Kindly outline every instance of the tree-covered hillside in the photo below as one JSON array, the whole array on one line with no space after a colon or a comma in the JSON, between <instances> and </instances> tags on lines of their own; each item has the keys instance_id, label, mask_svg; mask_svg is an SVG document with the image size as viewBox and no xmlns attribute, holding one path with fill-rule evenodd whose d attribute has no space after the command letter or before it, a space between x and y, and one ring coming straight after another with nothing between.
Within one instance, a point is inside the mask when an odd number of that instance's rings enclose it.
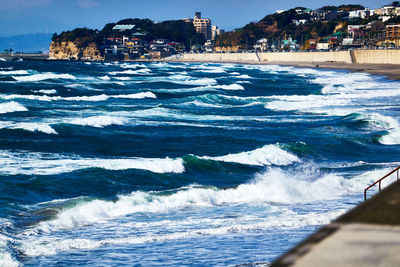
<instances>
[{"instance_id":1,"label":"tree-covered hillside","mask_svg":"<svg viewBox=\"0 0 400 267\"><path fill-rule=\"evenodd\" d=\"M251 22L242 28L229 32L223 34L218 37L216 41L216 46L223 47L229 47L238 46L242 48L246 46L251 48L258 39L265 38L272 40L285 39L291 37L301 43L311 38L321 38L333 34L335 31L342 30L349 24L367 23L377 18L372 16L365 20L356 20L350 21L342 19L350 11L364 9L362 5L342 5L340 6L326 6L319 9L319 14L326 12L332 14L324 19L315 19L316 14L312 12L303 12L298 10L307 10L303 7L298 7L286 11L265 16L264 18L257 22Z\"/></svg>"},{"instance_id":2,"label":"tree-covered hillside","mask_svg":"<svg viewBox=\"0 0 400 267\"><path fill-rule=\"evenodd\" d=\"M148 19L136 19L125 19L115 23L106 24L101 31L84 28L78 28L71 31L68 31L53 35L52 41L56 42L69 41L74 42L80 46L84 46L94 41L99 47L103 44L105 39L111 37L115 37L130 36L137 32L146 34L141 38L150 41L160 38L182 43L189 47L191 43L194 44L198 43L202 45L205 41L203 35L196 33L195 29L192 23L188 23L181 20L173 20L156 23ZM113 27L118 24L126 25L130 24L137 26L131 30L127 30L122 32L112 30Z\"/></svg>"}]
</instances>

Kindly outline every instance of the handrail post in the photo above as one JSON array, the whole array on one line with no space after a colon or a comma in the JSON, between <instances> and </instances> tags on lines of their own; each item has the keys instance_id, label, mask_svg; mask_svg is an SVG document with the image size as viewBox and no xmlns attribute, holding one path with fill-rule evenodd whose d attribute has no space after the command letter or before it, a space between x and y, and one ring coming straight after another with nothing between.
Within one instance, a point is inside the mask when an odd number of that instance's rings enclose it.
<instances>
[{"instance_id":1,"label":"handrail post","mask_svg":"<svg viewBox=\"0 0 400 267\"><path fill-rule=\"evenodd\" d=\"M367 190L376 185L377 184L379 184L379 193L381 190L381 181L396 172L398 182L400 179L400 173L399 175L400 166L398 166L398 167L394 169L390 172L366 188L365 187L364 194L364 200L366 201Z\"/></svg>"}]
</instances>

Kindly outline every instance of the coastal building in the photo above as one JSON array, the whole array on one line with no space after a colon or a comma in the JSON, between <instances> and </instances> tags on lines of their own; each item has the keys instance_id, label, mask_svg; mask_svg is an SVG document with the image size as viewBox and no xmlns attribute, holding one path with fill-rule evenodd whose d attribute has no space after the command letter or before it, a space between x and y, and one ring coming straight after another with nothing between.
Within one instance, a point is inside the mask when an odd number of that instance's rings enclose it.
<instances>
[{"instance_id":1,"label":"coastal building","mask_svg":"<svg viewBox=\"0 0 400 267\"><path fill-rule=\"evenodd\" d=\"M212 37L211 30L211 21L210 19L206 19L201 17L201 12L195 12L195 16L193 20L193 24L195 28L197 33L199 33L203 34L206 40L212 39L210 38Z\"/></svg>"},{"instance_id":2,"label":"coastal building","mask_svg":"<svg viewBox=\"0 0 400 267\"><path fill-rule=\"evenodd\" d=\"M131 30L136 26L134 25L117 25L119 24L115 25L112 29L113 30L123 32L121 31Z\"/></svg>"},{"instance_id":3,"label":"coastal building","mask_svg":"<svg viewBox=\"0 0 400 267\"><path fill-rule=\"evenodd\" d=\"M282 41L281 45L281 49L286 50L291 50L289 51L297 50L298 48L297 40L293 40L292 37L289 37L289 38Z\"/></svg>"},{"instance_id":4,"label":"coastal building","mask_svg":"<svg viewBox=\"0 0 400 267\"><path fill-rule=\"evenodd\" d=\"M213 50L213 44L211 40L207 40L205 44L204 43L204 48L205 52L211 53Z\"/></svg>"},{"instance_id":5,"label":"coastal building","mask_svg":"<svg viewBox=\"0 0 400 267\"><path fill-rule=\"evenodd\" d=\"M214 40L221 34L225 32L224 30L218 28L218 26L214 25L213 25L211 29L211 39Z\"/></svg>"},{"instance_id":6,"label":"coastal building","mask_svg":"<svg viewBox=\"0 0 400 267\"><path fill-rule=\"evenodd\" d=\"M305 14L305 10L308 10L306 8L302 7L298 7L294 9L296 10L295 11L298 15Z\"/></svg>"},{"instance_id":7,"label":"coastal building","mask_svg":"<svg viewBox=\"0 0 400 267\"><path fill-rule=\"evenodd\" d=\"M362 10L358 10L350 11L348 17L349 15L349 19L355 19L359 18L364 19L370 16L371 13L369 9L366 9Z\"/></svg>"},{"instance_id":8,"label":"coastal building","mask_svg":"<svg viewBox=\"0 0 400 267\"><path fill-rule=\"evenodd\" d=\"M377 17L380 19L378 20L380 20L384 23L385 22L392 18L392 16L386 15L382 16Z\"/></svg>"},{"instance_id":9,"label":"coastal building","mask_svg":"<svg viewBox=\"0 0 400 267\"><path fill-rule=\"evenodd\" d=\"M193 19L189 18L182 18L181 20L187 23L193 23Z\"/></svg>"},{"instance_id":10,"label":"coastal building","mask_svg":"<svg viewBox=\"0 0 400 267\"><path fill-rule=\"evenodd\" d=\"M317 50L321 51L322 49L322 51L325 50L329 50L330 48L330 44L328 43L317 43Z\"/></svg>"},{"instance_id":11,"label":"coastal building","mask_svg":"<svg viewBox=\"0 0 400 267\"><path fill-rule=\"evenodd\" d=\"M302 25L307 23L307 19L296 19L292 20L292 23L296 25L297 26Z\"/></svg>"},{"instance_id":12,"label":"coastal building","mask_svg":"<svg viewBox=\"0 0 400 267\"><path fill-rule=\"evenodd\" d=\"M386 39L391 40L400 39L400 25L387 25L386 28Z\"/></svg>"},{"instance_id":13,"label":"coastal building","mask_svg":"<svg viewBox=\"0 0 400 267\"><path fill-rule=\"evenodd\" d=\"M263 52L268 50L268 40L266 38L262 38L262 39L257 40L254 46L255 51L259 52Z\"/></svg>"}]
</instances>

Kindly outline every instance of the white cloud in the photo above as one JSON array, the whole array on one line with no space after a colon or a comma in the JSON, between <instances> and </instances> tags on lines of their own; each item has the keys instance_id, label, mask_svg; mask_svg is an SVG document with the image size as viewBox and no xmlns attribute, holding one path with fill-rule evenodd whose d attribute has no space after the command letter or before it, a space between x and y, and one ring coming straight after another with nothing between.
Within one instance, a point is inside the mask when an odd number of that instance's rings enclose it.
<instances>
[{"instance_id":1,"label":"white cloud","mask_svg":"<svg viewBox=\"0 0 400 267\"><path fill-rule=\"evenodd\" d=\"M99 5L98 4L95 0L78 0L77 3L81 8L91 8Z\"/></svg>"}]
</instances>

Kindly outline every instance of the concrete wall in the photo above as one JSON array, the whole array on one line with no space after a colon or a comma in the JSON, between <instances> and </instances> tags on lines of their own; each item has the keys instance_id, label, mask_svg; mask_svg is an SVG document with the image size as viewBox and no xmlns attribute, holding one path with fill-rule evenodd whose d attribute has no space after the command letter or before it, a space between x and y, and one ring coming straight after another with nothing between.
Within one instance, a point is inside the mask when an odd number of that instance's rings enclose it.
<instances>
[{"instance_id":1,"label":"concrete wall","mask_svg":"<svg viewBox=\"0 0 400 267\"><path fill-rule=\"evenodd\" d=\"M384 49L386 50L355 50L353 51L355 56L355 62L353 63L364 64L400 64L400 50L394 50L388 49L390 50Z\"/></svg>"},{"instance_id":2,"label":"concrete wall","mask_svg":"<svg viewBox=\"0 0 400 267\"><path fill-rule=\"evenodd\" d=\"M221 62L228 61L254 61L258 62L260 61L283 62L331 62L367 64L400 64L400 50L352 50L350 51L317 52L294 52L272 53L215 53L193 54L185 54L178 59L184 60L193 61Z\"/></svg>"},{"instance_id":3,"label":"concrete wall","mask_svg":"<svg viewBox=\"0 0 400 267\"><path fill-rule=\"evenodd\" d=\"M333 62L352 63L351 58L349 51L336 51L332 52L301 52L267 53L260 53L260 57L262 61L280 61L303 62Z\"/></svg>"},{"instance_id":4,"label":"concrete wall","mask_svg":"<svg viewBox=\"0 0 400 267\"><path fill-rule=\"evenodd\" d=\"M202 61L208 61L206 62L213 61L259 61L258 56L254 53L204 53L202 54L185 54L179 59L183 60Z\"/></svg>"}]
</instances>

